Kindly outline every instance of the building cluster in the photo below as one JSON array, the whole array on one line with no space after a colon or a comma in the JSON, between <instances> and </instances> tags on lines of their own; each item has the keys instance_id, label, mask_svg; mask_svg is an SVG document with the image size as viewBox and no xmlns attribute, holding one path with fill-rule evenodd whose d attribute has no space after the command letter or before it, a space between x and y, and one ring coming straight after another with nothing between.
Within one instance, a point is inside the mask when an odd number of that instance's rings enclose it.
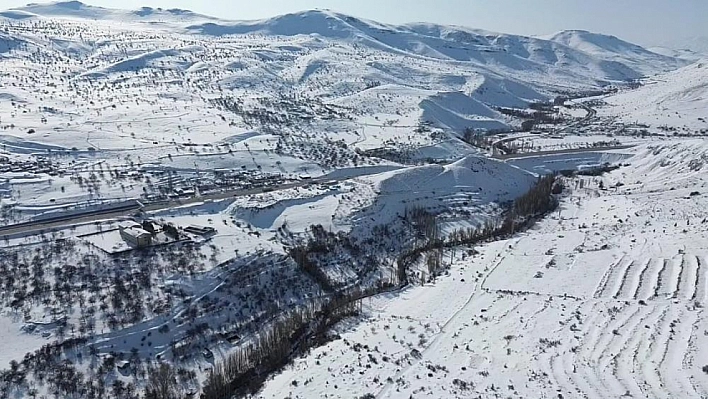
<instances>
[{"instance_id":1,"label":"building cluster","mask_svg":"<svg viewBox=\"0 0 708 399\"><path fill-rule=\"evenodd\" d=\"M142 248L163 243L166 235L174 240L178 240L182 235L179 230L198 236L208 236L216 233L215 228L208 226L190 225L182 229L170 224L162 225L153 221L146 220L141 223L134 221L128 221L122 222L119 226L120 237L131 246L137 248Z\"/></svg>"}]
</instances>

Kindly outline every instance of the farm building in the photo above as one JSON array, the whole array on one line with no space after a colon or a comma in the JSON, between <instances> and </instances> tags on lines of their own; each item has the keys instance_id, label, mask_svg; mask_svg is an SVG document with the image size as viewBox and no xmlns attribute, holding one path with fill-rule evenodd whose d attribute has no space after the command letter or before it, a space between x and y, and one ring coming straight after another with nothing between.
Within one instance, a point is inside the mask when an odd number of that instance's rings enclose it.
<instances>
[{"instance_id":1,"label":"farm building","mask_svg":"<svg viewBox=\"0 0 708 399\"><path fill-rule=\"evenodd\" d=\"M215 233L217 231L212 227L206 226L192 225L187 226L189 227L184 228L185 231L194 234L203 236Z\"/></svg>"},{"instance_id":2,"label":"farm building","mask_svg":"<svg viewBox=\"0 0 708 399\"><path fill-rule=\"evenodd\" d=\"M152 234L145 230L138 223L125 223L119 226L120 234L123 239L130 244L137 247L144 247L150 245L152 238Z\"/></svg>"}]
</instances>

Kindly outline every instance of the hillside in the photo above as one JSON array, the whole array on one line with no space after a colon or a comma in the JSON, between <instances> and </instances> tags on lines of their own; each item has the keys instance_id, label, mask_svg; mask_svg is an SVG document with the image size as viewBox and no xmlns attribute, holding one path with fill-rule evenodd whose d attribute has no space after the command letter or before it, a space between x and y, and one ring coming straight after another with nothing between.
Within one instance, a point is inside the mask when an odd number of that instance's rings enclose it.
<instances>
[{"instance_id":1,"label":"hillside","mask_svg":"<svg viewBox=\"0 0 708 399\"><path fill-rule=\"evenodd\" d=\"M335 330L332 341L295 361L270 380L257 398L328 396L332 398L368 397L403 398L426 396L453 398L486 397L515 397L602 398L627 396L647 398L677 397L700 398L708 387L704 360L707 323L702 310L708 300L706 265L706 196L691 194L705 191L706 144L701 139L684 142L640 146L625 167L600 177L570 181L572 194L564 198L558 210L527 232L508 239L475 247L478 252L451 249L443 254L450 264L449 273L434 282L410 288L396 296L382 295L366 301L357 327L344 322Z\"/></svg>"},{"instance_id":2,"label":"hillside","mask_svg":"<svg viewBox=\"0 0 708 399\"><path fill-rule=\"evenodd\" d=\"M708 116L705 111L708 106L708 61L700 61L691 65L647 80L641 88L607 97L608 107L601 110L601 114L617 118L624 123L639 123L645 125L653 132L691 134L698 132L708 132Z\"/></svg>"},{"instance_id":3,"label":"hillside","mask_svg":"<svg viewBox=\"0 0 708 399\"><path fill-rule=\"evenodd\" d=\"M428 148L436 147L436 156L449 160L466 151L455 139L464 129L503 130L520 126L522 120L499 113L499 107L525 109L530 103L549 100L560 94L594 91L686 62L680 59L660 56L613 38L602 50L557 36L552 40L487 32L473 29L420 23L397 26L368 21L330 11L306 11L259 21L224 21L183 10L146 8L130 11L100 8L73 1L28 6L2 13L5 39L0 47L5 70L21 69L32 76L32 85L6 85L3 95L17 99L35 111L23 110L4 133L15 139L38 141L43 144L71 148L89 133L95 149L145 148L145 143L188 140L184 130L150 125L153 114L176 115L202 122L189 128L196 133L208 126L214 142L254 130L267 136L275 126L262 126L285 121L295 142L300 131L322 140L343 140L349 147L367 151L394 146L402 151L393 158L423 158ZM407 134L405 130L423 123L448 134ZM64 120L77 107L89 107L96 112L90 116L79 114L70 126ZM142 115L134 116L128 105L139 96ZM96 128L120 120L118 130ZM56 95L47 96L42 92L47 85L55 87ZM0 104L7 112L17 112L17 108L5 102ZM205 137L198 134L188 138L205 144ZM350 165L356 154L345 150ZM267 122L265 111L278 115ZM322 159L314 154L298 154L313 159ZM42 131L30 138L25 131ZM330 116L316 118L325 110ZM298 146L293 142L279 146Z\"/></svg>"},{"instance_id":4,"label":"hillside","mask_svg":"<svg viewBox=\"0 0 708 399\"><path fill-rule=\"evenodd\" d=\"M580 30L570 30L557 33L546 38L551 41L559 43L591 55L606 62L622 64L644 76L670 71L686 65L687 61L670 56L656 53L637 45L622 40L614 36L598 34Z\"/></svg>"},{"instance_id":5,"label":"hillside","mask_svg":"<svg viewBox=\"0 0 708 399\"><path fill-rule=\"evenodd\" d=\"M231 21L175 8L108 9L70 1L30 5L0 12L0 334L0 398L139 399L161 382L178 397L348 398L475 397L700 397L708 385L701 363L707 278L704 270L706 145L695 137L705 132L706 67L673 53L659 54L614 37L571 30L544 39L427 23L387 24L325 10L310 10L254 21Z\"/></svg>"}]
</instances>

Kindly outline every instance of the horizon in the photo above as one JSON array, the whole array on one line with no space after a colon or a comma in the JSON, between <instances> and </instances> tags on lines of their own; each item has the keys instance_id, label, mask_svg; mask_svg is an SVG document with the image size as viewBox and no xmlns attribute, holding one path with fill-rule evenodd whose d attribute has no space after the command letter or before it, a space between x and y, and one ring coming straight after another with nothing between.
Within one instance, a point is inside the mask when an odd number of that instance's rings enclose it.
<instances>
[{"instance_id":1,"label":"horizon","mask_svg":"<svg viewBox=\"0 0 708 399\"><path fill-rule=\"evenodd\" d=\"M374 0L364 0L354 5L348 3L344 0L296 0L283 5L274 0L266 0L257 5L241 5L219 0L194 4L187 0L124 0L119 8L112 0L89 0L80 2L86 5L112 9L131 10L146 7L168 9L177 8L226 20L245 21L257 20L310 10L328 10L342 14L389 24L428 23L459 26L496 32L527 36L544 36L567 30L580 30L612 36L647 47L667 47L676 49L708 50L708 26L704 26L699 16L708 14L708 3L697 0L680 0L669 5L657 0L629 0L616 4L608 0L597 0L588 10L588 5L577 1L541 0L534 3L519 3L512 0L498 0L493 5L480 1L449 0L442 7L424 2L404 7L401 0L389 0L385 2L376 2L377 7L369 6ZM61 3L66 1L30 2L23 0L2 0L2 10L21 8L30 4L44 4ZM627 20L639 9L643 10L646 21ZM671 29L656 29L652 27L658 23L665 25L676 25ZM604 14L611 10L617 18L607 19Z\"/></svg>"}]
</instances>

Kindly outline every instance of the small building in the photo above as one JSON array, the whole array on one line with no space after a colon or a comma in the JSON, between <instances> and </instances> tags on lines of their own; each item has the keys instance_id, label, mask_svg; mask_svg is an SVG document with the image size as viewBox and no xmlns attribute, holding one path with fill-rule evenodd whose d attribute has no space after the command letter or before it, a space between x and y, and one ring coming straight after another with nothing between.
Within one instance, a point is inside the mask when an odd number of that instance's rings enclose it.
<instances>
[{"instance_id":1,"label":"small building","mask_svg":"<svg viewBox=\"0 0 708 399\"><path fill-rule=\"evenodd\" d=\"M186 232L194 234L203 236L215 233L216 229L212 227L206 226L192 225L190 225L184 229Z\"/></svg>"},{"instance_id":2,"label":"small building","mask_svg":"<svg viewBox=\"0 0 708 399\"><path fill-rule=\"evenodd\" d=\"M150 245L152 238L152 234L147 231L143 229L141 225L136 223L129 222L120 225L119 228L120 234L123 239L130 244L137 247L144 247Z\"/></svg>"}]
</instances>

